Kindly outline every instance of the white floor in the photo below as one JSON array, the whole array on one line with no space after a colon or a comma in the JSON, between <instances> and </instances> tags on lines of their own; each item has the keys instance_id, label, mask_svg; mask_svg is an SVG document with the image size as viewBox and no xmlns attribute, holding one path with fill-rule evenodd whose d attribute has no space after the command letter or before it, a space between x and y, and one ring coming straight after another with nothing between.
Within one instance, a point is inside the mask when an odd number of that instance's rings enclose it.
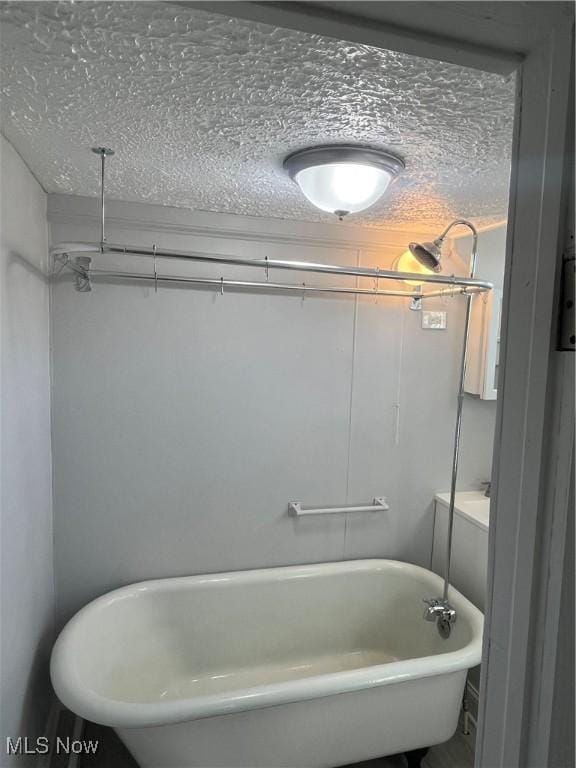
<instances>
[{"instance_id":1,"label":"white floor","mask_svg":"<svg viewBox=\"0 0 576 768\"><path fill-rule=\"evenodd\" d=\"M432 748L423 762L423 768L473 768L474 764L474 735L465 736L459 731L458 731L450 741Z\"/></svg>"}]
</instances>

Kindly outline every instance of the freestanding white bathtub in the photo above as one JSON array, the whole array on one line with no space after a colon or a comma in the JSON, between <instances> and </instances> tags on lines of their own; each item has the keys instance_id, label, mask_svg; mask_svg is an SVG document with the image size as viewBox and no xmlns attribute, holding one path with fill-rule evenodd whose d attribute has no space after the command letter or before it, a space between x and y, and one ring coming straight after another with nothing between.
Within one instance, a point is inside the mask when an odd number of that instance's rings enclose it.
<instances>
[{"instance_id":1,"label":"freestanding white bathtub","mask_svg":"<svg viewBox=\"0 0 576 768\"><path fill-rule=\"evenodd\" d=\"M423 599L441 594L442 582L437 575L417 566L389 560L365 560L149 581L118 589L88 604L64 628L54 648L51 663L52 682L62 702L81 717L113 727L143 768L255 768L336 766L429 746L449 739L456 729L467 669L480 663L483 615L456 590L449 596L459 616L448 641L441 638L434 623L423 621Z\"/></svg>"}]
</instances>

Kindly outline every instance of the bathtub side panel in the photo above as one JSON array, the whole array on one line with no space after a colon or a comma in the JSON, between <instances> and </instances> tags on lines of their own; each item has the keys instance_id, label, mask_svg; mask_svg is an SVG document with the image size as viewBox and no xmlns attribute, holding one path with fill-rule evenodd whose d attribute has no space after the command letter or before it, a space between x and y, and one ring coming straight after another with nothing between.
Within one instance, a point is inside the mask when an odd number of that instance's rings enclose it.
<instances>
[{"instance_id":1,"label":"bathtub side panel","mask_svg":"<svg viewBox=\"0 0 576 768\"><path fill-rule=\"evenodd\" d=\"M327 768L366 760L441 743L452 737L457 725L466 672L459 672L350 693L160 727L116 730L142 768L236 768Z\"/></svg>"}]
</instances>

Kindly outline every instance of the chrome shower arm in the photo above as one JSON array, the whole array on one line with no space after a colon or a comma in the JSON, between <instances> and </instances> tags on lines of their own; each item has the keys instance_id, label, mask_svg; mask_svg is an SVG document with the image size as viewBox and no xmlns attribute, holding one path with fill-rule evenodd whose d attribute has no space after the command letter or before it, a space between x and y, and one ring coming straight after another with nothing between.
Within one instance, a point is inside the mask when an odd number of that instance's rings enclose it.
<instances>
[{"instance_id":1,"label":"chrome shower arm","mask_svg":"<svg viewBox=\"0 0 576 768\"><path fill-rule=\"evenodd\" d=\"M475 274L477 252L478 240L478 233L476 228L470 221L463 219L456 219L449 224L438 238L434 241L436 245L440 246L446 237L449 231L456 226L466 226L471 230L473 239L472 244L472 250L470 262L470 277L473 278Z\"/></svg>"},{"instance_id":2,"label":"chrome shower arm","mask_svg":"<svg viewBox=\"0 0 576 768\"><path fill-rule=\"evenodd\" d=\"M477 242L478 234L476 227L469 221L465 219L456 219L448 224L444 231L440 235L435 242L444 240L448 233L453 227L462 225L467 227L471 230L473 237L473 249L475 250L477 246Z\"/></svg>"}]
</instances>

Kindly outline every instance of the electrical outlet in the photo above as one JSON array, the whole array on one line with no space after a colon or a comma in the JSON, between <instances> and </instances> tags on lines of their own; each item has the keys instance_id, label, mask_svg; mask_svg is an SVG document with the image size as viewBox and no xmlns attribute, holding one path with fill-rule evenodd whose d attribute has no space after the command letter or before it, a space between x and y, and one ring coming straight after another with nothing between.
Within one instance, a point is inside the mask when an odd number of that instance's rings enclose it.
<instances>
[{"instance_id":1,"label":"electrical outlet","mask_svg":"<svg viewBox=\"0 0 576 768\"><path fill-rule=\"evenodd\" d=\"M429 311L423 310L421 316L421 326L423 329L436 330L445 330L447 326L447 313L444 311Z\"/></svg>"}]
</instances>

